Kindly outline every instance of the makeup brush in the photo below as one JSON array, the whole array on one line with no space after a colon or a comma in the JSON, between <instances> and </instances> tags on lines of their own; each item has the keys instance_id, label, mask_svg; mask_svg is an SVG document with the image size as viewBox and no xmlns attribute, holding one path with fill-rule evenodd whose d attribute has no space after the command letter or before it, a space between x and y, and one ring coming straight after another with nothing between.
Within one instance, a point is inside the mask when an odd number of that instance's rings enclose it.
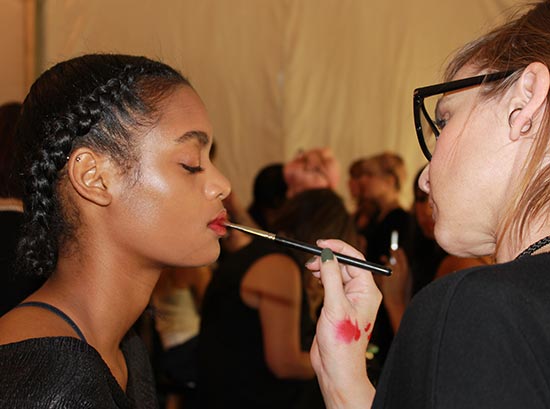
<instances>
[{"instance_id":1,"label":"makeup brush","mask_svg":"<svg viewBox=\"0 0 550 409\"><path fill-rule=\"evenodd\" d=\"M284 246L304 251L316 255L320 255L322 251L322 248L292 239L279 236L273 233L254 228L241 225L225 221L224 226L234 229L256 236L273 241ZM334 254L338 262L368 270L374 273L390 276L391 274L391 269L385 266L337 253Z\"/></svg>"}]
</instances>

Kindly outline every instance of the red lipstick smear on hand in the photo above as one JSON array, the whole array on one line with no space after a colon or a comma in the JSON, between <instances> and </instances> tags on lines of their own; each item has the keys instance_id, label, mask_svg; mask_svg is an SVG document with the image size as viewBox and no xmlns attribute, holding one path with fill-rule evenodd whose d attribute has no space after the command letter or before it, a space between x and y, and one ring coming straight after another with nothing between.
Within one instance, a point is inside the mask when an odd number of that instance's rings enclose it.
<instances>
[{"instance_id":1,"label":"red lipstick smear on hand","mask_svg":"<svg viewBox=\"0 0 550 409\"><path fill-rule=\"evenodd\" d=\"M366 327L365 326L364 331L368 334L368 338L370 341L372 333L369 333L369 329L370 330L372 325L370 324L372 323L368 323Z\"/></svg>"},{"instance_id":2,"label":"red lipstick smear on hand","mask_svg":"<svg viewBox=\"0 0 550 409\"><path fill-rule=\"evenodd\" d=\"M361 335L361 331L356 321L354 325L349 318L341 321L340 322L337 327L337 338L347 343L351 343L353 340L358 341Z\"/></svg>"}]
</instances>

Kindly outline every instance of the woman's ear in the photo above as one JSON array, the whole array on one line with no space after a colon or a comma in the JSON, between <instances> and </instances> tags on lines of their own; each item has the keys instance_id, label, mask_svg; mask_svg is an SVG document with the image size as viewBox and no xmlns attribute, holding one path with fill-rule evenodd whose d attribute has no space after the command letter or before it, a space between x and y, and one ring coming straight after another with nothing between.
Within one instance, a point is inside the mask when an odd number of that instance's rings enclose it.
<instances>
[{"instance_id":1,"label":"woman's ear","mask_svg":"<svg viewBox=\"0 0 550 409\"><path fill-rule=\"evenodd\" d=\"M109 190L109 184L114 174L115 170L112 163L105 155L101 155L88 148L79 148L72 152L67 165L69 179L71 184L81 197L100 206L106 206L110 204L112 200L112 196Z\"/></svg>"},{"instance_id":2,"label":"woman's ear","mask_svg":"<svg viewBox=\"0 0 550 409\"><path fill-rule=\"evenodd\" d=\"M547 100L550 84L550 74L547 66L539 62L533 62L527 66L513 88L513 96L510 101L508 116L508 120L510 127L510 139L514 141L527 134L533 129L538 129L542 115L546 107Z\"/></svg>"}]
</instances>

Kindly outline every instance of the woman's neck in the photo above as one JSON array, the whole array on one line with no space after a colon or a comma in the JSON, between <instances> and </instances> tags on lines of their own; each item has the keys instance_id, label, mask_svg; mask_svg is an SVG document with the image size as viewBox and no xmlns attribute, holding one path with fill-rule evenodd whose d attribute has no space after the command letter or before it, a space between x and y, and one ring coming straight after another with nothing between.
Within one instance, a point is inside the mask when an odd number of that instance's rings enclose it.
<instances>
[{"instance_id":1,"label":"woman's neck","mask_svg":"<svg viewBox=\"0 0 550 409\"><path fill-rule=\"evenodd\" d=\"M73 319L83 332L88 342L98 350L102 356L111 356L118 353L120 343L127 332L147 307L151 294L160 274L160 269L147 271L128 267L110 267L102 263L84 263L70 259L61 258L55 271L42 288L32 295L29 299L51 303L66 313Z\"/></svg>"},{"instance_id":2,"label":"woman's neck","mask_svg":"<svg viewBox=\"0 0 550 409\"><path fill-rule=\"evenodd\" d=\"M548 226L544 223L530 223L531 228L526 230L526 232L521 240L517 240L512 234L508 234L507 237L504 237L498 247L497 253L495 257L496 261L500 263L510 261L520 256L542 254L540 253L550 252L550 243L543 239L550 236L550 226ZM539 225L539 228L533 227Z\"/></svg>"}]
</instances>

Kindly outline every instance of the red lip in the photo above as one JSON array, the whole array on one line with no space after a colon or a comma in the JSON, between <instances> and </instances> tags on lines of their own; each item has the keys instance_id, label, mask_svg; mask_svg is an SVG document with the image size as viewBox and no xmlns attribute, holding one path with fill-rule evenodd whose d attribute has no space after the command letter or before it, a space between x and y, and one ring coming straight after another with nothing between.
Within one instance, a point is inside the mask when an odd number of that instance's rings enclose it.
<instances>
[{"instance_id":1,"label":"red lip","mask_svg":"<svg viewBox=\"0 0 550 409\"><path fill-rule=\"evenodd\" d=\"M225 236L227 232L227 228L226 228L225 224L227 221L227 213L225 209L224 208L216 217L208 223L208 227L214 231L214 232L220 236Z\"/></svg>"}]
</instances>

